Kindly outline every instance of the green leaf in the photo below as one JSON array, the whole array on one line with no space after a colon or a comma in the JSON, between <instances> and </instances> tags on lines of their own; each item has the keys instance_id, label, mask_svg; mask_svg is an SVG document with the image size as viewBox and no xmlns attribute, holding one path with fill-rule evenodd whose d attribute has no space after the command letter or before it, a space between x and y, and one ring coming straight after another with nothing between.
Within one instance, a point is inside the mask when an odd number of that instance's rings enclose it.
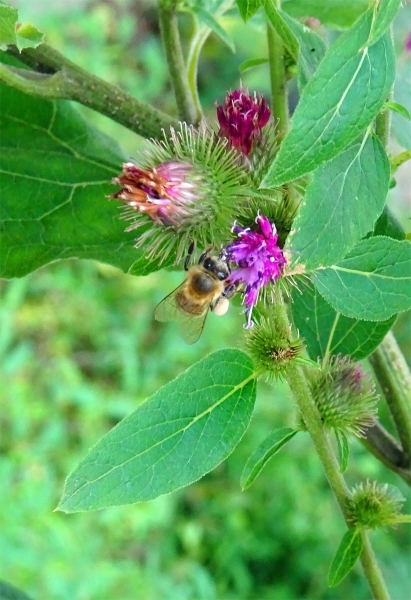
<instances>
[{"instance_id":1,"label":"green leaf","mask_svg":"<svg viewBox=\"0 0 411 600\"><path fill-rule=\"evenodd\" d=\"M265 64L269 62L269 58L256 58L254 59L250 59L240 64L238 68L239 72L242 73L256 66L258 66L262 64Z\"/></svg>"},{"instance_id":2,"label":"green leaf","mask_svg":"<svg viewBox=\"0 0 411 600\"><path fill-rule=\"evenodd\" d=\"M235 50L235 46L232 37L228 33L219 23L215 17L209 12L203 8L195 6L193 10L198 17L201 23L210 28L228 47L234 54Z\"/></svg>"},{"instance_id":3,"label":"green leaf","mask_svg":"<svg viewBox=\"0 0 411 600\"><path fill-rule=\"evenodd\" d=\"M213 469L233 451L248 427L255 401L256 385L255 375L252 361L245 353L234 348L215 352L197 363L161 389L115 427L97 443L67 479L59 510L70 512L100 509L104 507L150 500L188 485Z\"/></svg>"},{"instance_id":4,"label":"green leaf","mask_svg":"<svg viewBox=\"0 0 411 600\"><path fill-rule=\"evenodd\" d=\"M391 159L390 163L391 169L391 173L394 174L399 167L406 162L410 160L411 160L411 149L410 149L403 152L402 152L393 158ZM392 179L395 185L391 185L390 187L395 187L396 183L396 179Z\"/></svg>"},{"instance_id":5,"label":"green leaf","mask_svg":"<svg viewBox=\"0 0 411 600\"><path fill-rule=\"evenodd\" d=\"M396 102L404 106L407 111L411 114L411 61L409 60L398 61L395 85L394 86L394 98ZM404 121L403 115L394 112L392 116L392 130L395 137L398 142L403 148L407 149L411 148L411 122L407 121Z\"/></svg>"},{"instance_id":6,"label":"green leaf","mask_svg":"<svg viewBox=\"0 0 411 600\"><path fill-rule=\"evenodd\" d=\"M272 0L261 0L261 2L269 22L273 28L281 38L291 57L297 62L298 58L299 47L298 40L278 11L275 7Z\"/></svg>"},{"instance_id":7,"label":"green leaf","mask_svg":"<svg viewBox=\"0 0 411 600\"><path fill-rule=\"evenodd\" d=\"M411 244L408 240L399 241L387 237L379 236L360 241L342 261L330 268L315 271L312 276L315 286L328 302L339 312L348 317L373 321L379 321L387 319L394 314L411 308Z\"/></svg>"},{"instance_id":8,"label":"green leaf","mask_svg":"<svg viewBox=\"0 0 411 600\"><path fill-rule=\"evenodd\" d=\"M336 439L339 453L340 471L342 474L346 471L348 466L349 450L349 445L348 440L345 434L341 431L335 430Z\"/></svg>"},{"instance_id":9,"label":"green leaf","mask_svg":"<svg viewBox=\"0 0 411 600\"><path fill-rule=\"evenodd\" d=\"M327 48L322 38L316 33L308 27L296 21L284 12L279 10L280 16L287 25L294 35L298 42L299 46L297 65L297 78L300 92L311 78L325 54Z\"/></svg>"},{"instance_id":10,"label":"green leaf","mask_svg":"<svg viewBox=\"0 0 411 600\"><path fill-rule=\"evenodd\" d=\"M373 229L372 236L385 236L393 238L393 239L402 240L406 239L405 231L400 223L389 207L386 205L382 213L376 222Z\"/></svg>"},{"instance_id":11,"label":"green leaf","mask_svg":"<svg viewBox=\"0 0 411 600\"><path fill-rule=\"evenodd\" d=\"M400 7L402 0L374 0L373 13L373 19L370 34L366 44L369 46L373 45L386 31L396 15Z\"/></svg>"},{"instance_id":12,"label":"green leaf","mask_svg":"<svg viewBox=\"0 0 411 600\"><path fill-rule=\"evenodd\" d=\"M359 530L352 528L345 533L342 539L339 547L331 565L328 577L328 583L329 587L335 587L344 579L354 566L362 551L363 545L361 534Z\"/></svg>"},{"instance_id":13,"label":"green leaf","mask_svg":"<svg viewBox=\"0 0 411 600\"><path fill-rule=\"evenodd\" d=\"M245 23L256 13L259 8L261 4L261 0L236 0L237 5L239 9L240 14Z\"/></svg>"},{"instance_id":14,"label":"green leaf","mask_svg":"<svg viewBox=\"0 0 411 600\"><path fill-rule=\"evenodd\" d=\"M0 50L6 50L8 45L15 45L20 51L26 48L35 48L44 41L44 36L32 23L28 23L17 25L18 15L18 10L0 2Z\"/></svg>"},{"instance_id":15,"label":"green leaf","mask_svg":"<svg viewBox=\"0 0 411 600\"><path fill-rule=\"evenodd\" d=\"M308 17L314 17L320 20L323 25L329 28L336 29L344 29L352 26L353 24L368 7L368 0L283 0L282 5L283 10L295 18Z\"/></svg>"},{"instance_id":16,"label":"green leaf","mask_svg":"<svg viewBox=\"0 0 411 600\"><path fill-rule=\"evenodd\" d=\"M366 134L364 138L357 141L332 160L315 170L311 181L307 188L305 196L300 206L299 213L293 224L293 228L287 239L286 248L291 252L292 262L291 266L302 265L305 271L310 271L320 267L330 266L341 260L356 243L371 230L376 220L383 210L390 183L390 164L383 146L378 138Z\"/></svg>"},{"instance_id":17,"label":"green leaf","mask_svg":"<svg viewBox=\"0 0 411 600\"><path fill-rule=\"evenodd\" d=\"M125 223L120 219L119 202L107 200L106 196L116 189L109 182L118 173L125 158L116 141L104 135L92 126L67 102L51 102L28 96L10 87L1 86L2 109L0 119L2 135L2 149L0 163L2 194L2 246L0 272L2 277L20 277L52 261L72 257L98 260L116 266L127 272L140 254L133 247L135 233L124 233Z\"/></svg>"},{"instance_id":18,"label":"green leaf","mask_svg":"<svg viewBox=\"0 0 411 600\"><path fill-rule=\"evenodd\" d=\"M406 119L410 121L411 117L410 113L405 106L396 102L387 102L384 104L384 108L386 108L401 115L402 116Z\"/></svg>"},{"instance_id":19,"label":"green leaf","mask_svg":"<svg viewBox=\"0 0 411 600\"><path fill-rule=\"evenodd\" d=\"M311 282L298 280L299 291L293 288L292 295L292 309L293 319L296 327L307 346L307 352L312 360L323 359L326 354L334 355L341 354L356 359L365 358L375 350L395 322L395 316L385 321L367 321L349 318L340 314L324 299Z\"/></svg>"},{"instance_id":20,"label":"green leaf","mask_svg":"<svg viewBox=\"0 0 411 600\"><path fill-rule=\"evenodd\" d=\"M351 143L355 142L360 134L364 131L381 109L393 82L395 70L394 54L391 41L388 35L383 35L373 47L358 51L368 38L372 19L372 11L368 11L349 31L342 35L338 39L325 54L316 71L304 89L292 120L292 128L285 138L278 153L260 187L271 188L295 179L310 172L323 163L333 158Z\"/></svg>"},{"instance_id":21,"label":"green leaf","mask_svg":"<svg viewBox=\"0 0 411 600\"><path fill-rule=\"evenodd\" d=\"M298 433L298 430L287 428L282 428L274 431L260 444L246 462L241 476L240 483L242 490L248 489L255 480L269 460L290 440Z\"/></svg>"},{"instance_id":22,"label":"green leaf","mask_svg":"<svg viewBox=\"0 0 411 600\"><path fill-rule=\"evenodd\" d=\"M0 600L32 600L26 593L22 591L10 584L4 581L0 580Z\"/></svg>"},{"instance_id":23,"label":"green leaf","mask_svg":"<svg viewBox=\"0 0 411 600\"><path fill-rule=\"evenodd\" d=\"M18 16L18 10L12 7L8 6L1 2L0 5L0 49L6 50L8 45L16 45L16 35L15 26L17 22Z\"/></svg>"}]
</instances>

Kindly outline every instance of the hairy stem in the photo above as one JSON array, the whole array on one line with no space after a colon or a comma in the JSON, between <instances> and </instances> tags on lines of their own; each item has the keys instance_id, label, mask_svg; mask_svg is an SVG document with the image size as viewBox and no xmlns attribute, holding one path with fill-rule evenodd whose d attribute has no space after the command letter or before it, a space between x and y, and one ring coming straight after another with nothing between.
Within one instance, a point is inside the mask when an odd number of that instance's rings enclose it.
<instances>
[{"instance_id":1,"label":"hairy stem","mask_svg":"<svg viewBox=\"0 0 411 600\"><path fill-rule=\"evenodd\" d=\"M389 140L391 123L391 111L387 108L385 108L377 115L375 123L375 130L377 135L380 139L385 148L386 148ZM390 95L388 99L392 96Z\"/></svg>"},{"instance_id":2,"label":"hairy stem","mask_svg":"<svg viewBox=\"0 0 411 600\"><path fill-rule=\"evenodd\" d=\"M200 121L203 116L197 85L197 77L199 57L203 46L209 34L208 29L200 29L197 23L195 32L191 41L187 62L187 72L188 80L196 112L196 121Z\"/></svg>"},{"instance_id":3,"label":"hairy stem","mask_svg":"<svg viewBox=\"0 0 411 600\"><path fill-rule=\"evenodd\" d=\"M75 64L49 45L42 44L35 48L28 48L19 53L16 47L9 47L8 52L33 69L32 71L2 65L0 71L0 77L5 83L14 87L27 94L49 99L64 99L76 101L108 117L144 137L158 137L163 129L169 130L170 125L177 124L172 118L147 104L138 100L117 86L110 84Z\"/></svg>"},{"instance_id":4,"label":"hairy stem","mask_svg":"<svg viewBox=\"0 0 411 600\"><path fill-rule=\"evenodd\" d=\"M289 115L287 86L284 57L284 46L282 40L278 34L268 22L267 27L268 55L269 55L272 105L273 117L277 124L278 136L279 143L284 139L289 127ZM273 0L277 8L281 8L279 0Z\"/></svg>"},{"instance_id":5,"label":"hairy stem","mask_svg":"<svg viewBox=\"0 0 411 600\"><path fill-rule=\"evenodd\" d=\"M410 467L411 449L411 376L410 371L394 337L390 331L379 346L369 358L371 364L376 378L379 382L393 418L400 438L403 449L407 456L405 466Z\"/></svg>"},{"instance_id":6,"label":"hairy stem","mask_svg":"<svg viewBox=\"0 0 411 600\"><path fill-rule=\"evenodd\" d=\"M411 469L409 463L409 459L395 438L394 439L377 420L373 425L366 430L365 437L360 440L365 447L379 460L392 471L396 473L409 485L411 485Z\"/></svg>"},{"instance_id":7,"label":"hairy stem","mask_svg":"<svg viewBox=\"0 0 411 600\"><path fill-rule=\"evenodd\" d=\"M196 111L187 75L187 72L180 41L178 26L178 21L176 12L177 0L158 0L159 18L161 33L171 79L177 104L179 119L188 123L195 123L197 118Z\"/></svg>"},{"instance_id":8,"label":"hairy stem","mask_svg":"<svg viewBox=\"0 0 411 600\"><path fill-rule=\"evenodd\" d=\"M340 471L338 462L333 451L330 440L323 426L320 415L313 399L306 377L299 366L293 364L288 368L286 378L298 406L302 418L311 437L329 483L348 526L352 526L348 519L347 502L352 496ZM361 561L365 576L376 600L389 600L389 596L379 567L369 541L367 532L362 531L361 535L363 539L363 550L361 556ZM289 338L290 327L284 305L281 301L276 301L271 317L279 333Z\"/></svg>"}]
</instances>

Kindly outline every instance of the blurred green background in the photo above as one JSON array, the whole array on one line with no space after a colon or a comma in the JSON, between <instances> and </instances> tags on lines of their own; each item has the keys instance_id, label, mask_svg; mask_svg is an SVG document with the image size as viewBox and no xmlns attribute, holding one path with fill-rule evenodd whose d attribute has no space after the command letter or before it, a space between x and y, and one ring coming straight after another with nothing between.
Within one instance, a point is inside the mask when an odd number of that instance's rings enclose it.
<instances>
[{"instance_id":1,"label":"blurred green background","mask_svg":"<svg viewBox=\"0 0 411 600\"><path fill-rule=\"evenodd\" d=\"M274 428L294 424L294 405L286 387L280 383L271 388L261 381L253 424L232 456L216 470L188 488L149 503L108 509L96 513L67 515L54 512L67 474L102 435L156 390L194 362L217 348L242 345L242 317L235 306L223 320L210 315L204 334L193 348L182 344L174 325L154 323L153 310L157 303L181 281L181 273L160 272L145 278L130 277L106 265L84 261L66 261L52 264L19 281L0 282L2 301L0 325L1 396L0 483L0 577L40 600L348 600L369 600L370 594L358 566L337 589L326 590L327 570L345 529L308 436L300 434L267 467L248 491L240 491L239 479L244 463L257 444ZM165 111L175 111L158 32L154 1L18 1L21 21L31 20L47 34L48 41L78 63ZM206 44L201 64L200 91L208 115L212 116L214 101L221 102L227 89L239 86L238 65L248 58L265 55L265 37L257 19L251 33L234 15L224 20L239 49L234 55L213 36ZM402 600L411 596L409 560L410 538L408 525L391 532L379 531L371 536L393 599ZM409 498L406 486L354 441L347 479L350 486L367 478L394 484ZM98 115L85 111L96 123L133 153L142 143L134 134ZM245 73L243 83L268 93L266 66ZM404 314L395 327L405 351L409 349L410 319ZM406 201L399 184L391 197L400 216ZM385 410L380 407L384 424L391 429ZM188 32L189 19L181 23Z\"/></svg>"}]
</instances>

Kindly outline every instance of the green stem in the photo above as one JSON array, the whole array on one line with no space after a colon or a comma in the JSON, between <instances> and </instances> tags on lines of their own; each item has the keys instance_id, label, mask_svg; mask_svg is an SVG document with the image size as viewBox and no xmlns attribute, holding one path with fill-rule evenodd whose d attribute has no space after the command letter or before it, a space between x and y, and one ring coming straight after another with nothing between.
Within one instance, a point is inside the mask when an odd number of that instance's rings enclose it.
<instances>
[{"instance_id":1,"label":"green stem","mask_svg":"<svg viewBox=\"0 0 411 600\"><path fill-rule=\"evenodd\" d=\"M386 149L388 143L390 134L391 118L391 111L387 108L385 108L377 115L375 125L375 130L377 135L380 139ZM390 95L388 99L392 96Z\"/></svg>"},{"instance_id":2,"label":"green stem","mask_svg":"<svg viewBox=\"0 0 411 600\"><path fill-rule=\"evenodd\" d=\"M348 500L351 498L351 494L340 471L339 465L332 448L330 440L323 426L320 415L313 399L307 380L299 366L292 364L287 371L286 378L298 406L299 410L308 432L311 437L325 472L327 478L348 526L353 526L350 522L347 507ZM363 548L361 559L364 573L376 600L389 600L389 596L380 570L366 532L362 530ZM272 318L279 334L284 335L288 340L290 328L284 304L277 299L272 310Z\"/></svg>"},{"instance_id":3,"label":"green stem","mask_svg":"<svg viewBox=\"0 0 411 600\"><path fill-rule=\"evenodd\" d=\"M178 21L176 12L177 0L158 0L159 18L161 33L171 79L177 105L179 118L188 123L195 123L197 119L196 111L187 75L186 67L181 46L178 25Z\"/></svg>"},{"instance_id":4,"label":"green stem","mask_svg":"<svg viewBox=\"0 0 411 600\"><path fill-rule=\"evenodd\" d=\"M284 56L284 45L281 38L268 22L267 27L268 52L270 68L271 93L273 117L277 124L278 138L279 144L284 139L289 127L289 113L288 102L287 85ZM279 0L273 0L277 8L281 8Z\"/></svg>"},{"instance_id":5,"label":"green stem","mask_svg":"<svg viewBox=\"0 0 411 600\"><path fill-rule=\"evenodd\" d=\"M325 431L318 411L313 399L306 379L299 366L292 365L287 372L287 381L297 403L298 407L307 429L312 439L330 485L333 491L344 517L347 519L347 501L350 497L350 493L348 488L340 471L339 465L332 448L331 443Z\"/></svg>"},{"instance_id":6,"label":"green stem","mask_svg":"<svg viewBox=\"0 0 411 600\"><path fill-rule=\"evenodd\" d=\"M401 442L404 451L407 455L407 466L410 467L411 449L411 374L409 369L393 334L389 332L379 346L369 358L371 364L375 375L380 384L396 426Z\"/></svg>"},{"instance_id":7,"label":"green stem","mask_svg":"<svg viewBox=\"0 0 411 600\"><path fill-rule=\"evenodd\" d=\"M361 533L363 544L363 548L361 556L361 561L363 569L371 589L376 600L390 600L390 596L386 587L381 570L380 569L369 539L368 533L364 530Z\"/></svg>"},{"instance_id":8,"label":"green stem","mask_svg":"<svg viewBox=\"0 0 411 600\"><path fill-rule=\"evenodd\" d=\"M396 473L409 485L411 485L411 469L409 465L409 459L395 438L394 439L377 420L373 425L366 430L364 438L360 438L361 443L379 460L392 471Z\"/></svg>"},{"instance_id":9,"label":"green stem","mask_svg":"<svg viewBox=\"0 0 411 600\"><path fill-rule=\"evenodd\" d=\"M49 99L64 99L76 101L108 117L142 136L147 138L160 136L162 128L168 130L175 122L169 116L138 100L117 86L108 83L78 66L47 44L42 44L35 48L25 49L20 53L13 46L7 51L20 61L34 69L34 71L1 65L0 77L5 83L14 87L27 94Z\"/></svg>"},{"instance_id":10,"label":"green stem","mask_svg":"<svg viewBox=\"0 0 411 600\"><path fill-rule=\"evenodd\" d=\"M288 101L287 78L285 63L285 47L282 39L275 29L267 21L267 35L269 66L270 72L271 94L272 107L273 117L276 124L276 138L279 146L287 134L289 129L289 110ZM286 186L287 192L286 200L290 214L294 214L298 208L298 201L294 184L289 184ZM272 0L275 9L281 9L281 0Z\"/></svg>"},{"instance_id":11,"label":"green stem","mask_svg":"<svg viewBox=\"0 0 411 600\"><path fill-rule=\"evenodd\" d=\"M206 28L200 29L197 22L195 30L189 49L187 61L187 72L188 80L196 112L196 121L200 121L203 116L202 109L198 92L197 80L198 64L201 51L203 46L209 35L210 31Z\"/></svg>"}]
</instances>

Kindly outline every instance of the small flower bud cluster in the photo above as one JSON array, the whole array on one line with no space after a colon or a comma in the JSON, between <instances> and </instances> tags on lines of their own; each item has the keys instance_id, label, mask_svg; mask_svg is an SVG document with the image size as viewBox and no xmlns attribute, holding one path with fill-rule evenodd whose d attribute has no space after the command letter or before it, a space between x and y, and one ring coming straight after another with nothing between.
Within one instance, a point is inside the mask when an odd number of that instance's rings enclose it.
<instances>
[{"instance_id":1,"label":"small flower bud cluster","mask_svg":"<svg viewBox=\"0 0 411 600\"><path fill-rule=\"evenodd\" d=\"M373 424L377 410L375 406L378 397L375 391L375 386L370 375L364 372L362 366L356 363L347 357L343 357L339 355L332 358L319 374L311 385L311 392L325 426L338 430L346 434L352 434L358 437L363 437L365 430Z\"/></svg>"},{"instance_id":2,"label":"small flower bud cluster","mask_svg":"<svg viewBox=\"0 0 411 600\"><path fill-rule=\"evenodd\" d=\"M273 324L272 320L261 317L254 327L248 331L246 339L246 345L249 353L253 359L257 369L261 369L270 377L284 377L290 364L299 357L305 347L298 341L292 341L286 340L280 336Z\"/></svg>"},{"instance_id":3,"label":"small flower bud cluster","mask_svg":"<svg viewBox=\"0 0 411 600\"><path fill-rule=\"evenodd\" d=\"M401 514L401 510L404 500L398 490L387 484L379 485L375 482L371 482L367 481L365 484L361 483L352 490L352 497L348 504L348 512L350 523L354 526L371 529L382 528L389 526L394 526L398 523L405 520Z\"/></svg>"}]
</instances>

